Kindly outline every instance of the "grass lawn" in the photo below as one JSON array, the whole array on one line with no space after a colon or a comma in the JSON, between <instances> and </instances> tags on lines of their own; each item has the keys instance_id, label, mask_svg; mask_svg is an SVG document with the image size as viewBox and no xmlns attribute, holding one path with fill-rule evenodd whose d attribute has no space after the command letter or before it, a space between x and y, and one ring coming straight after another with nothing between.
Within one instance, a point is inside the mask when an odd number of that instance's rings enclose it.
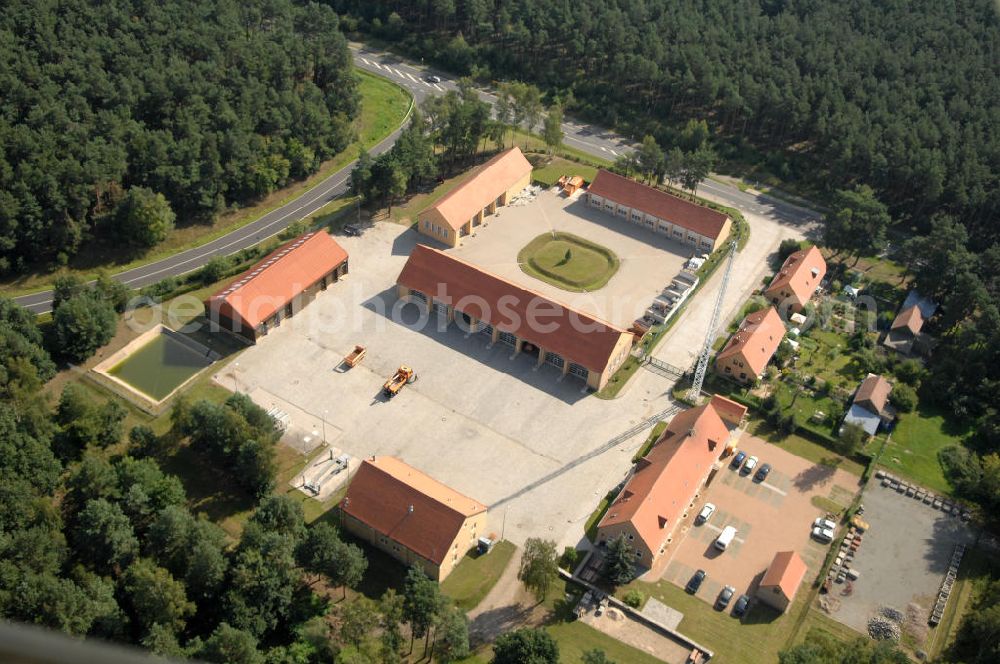
<instances>
[{"instance_id":1,"label":"grass lawn","mask_svg":"<svg viewBox=\"0 0 1000 664\"><path fill-rule=\"evenodd\" d=\"M960 445L966 432L955 428L953 424L945 418L943 412L920 406L915 412L902 414L878 463L894 473L909 479L940 493L950 494L953 489L944 476L937 454L942 448L952 445Z\"/></svg>"},{"instance_id":2,"label":"grass lawn","mask_svg":"<svg viewBox=\"0 0 1000 664\"><path fill-rule=\"evenodd\" d=\"M442 592L455 601L458 607L465 611L469 611L476 607L493 587L506 568L516 550L516 546L505 540L497 543L488 555L480 555L477 550L469 551L441 585Z\"/></svg>"},{"instance_id":3,"label":"grass lawn","mask_svg":"<svg viewBox=\"0 0 1000 664\"><path fill-rule=\"evenodd\" d=\"M361 100L361 112L355 122L357 139L344 150L322 165L319 171L305 180L293 183L252 205L218 215L209 223L202 224L179 221L178 226L165 241L143 256L121 261L120 246L114 245L88 248L86 254L78 257L66 267L51 271L44 269L0 281L0 290L5 296L13 297L47 289L55 277L73 274L86 280L95 279L97 270L102 266L114 272L120 272L163 259L179 252L200 246L248 224L305 193L333 173L343 168L356 159L359 148L371 148L385 138L404 121L410 107L411 97L404 89L385 79L357 70Z\"/></svg>"},{"instance_id":4,"label":"grass lawn","mask_svg":"<svg viewBox=\"0 0 1000 664\"><path fill-rule=\"evenodd\" d=\"M578 175L588 182L592 182L597 172L597 167L574 162L560 157L552 157L546 165L535 168L532 173L532 179L548 187L554 185L560 177Z\"/></svg>"},{"instance_id":5,"label":"grass lawn","mask_svg":"<svg viewBox=\"0 0 1000 664\"><path fill-rule=\"evenodd\" d=\"M575 292L596 290L604 286L617 271L619 264L617 256L606 248L569 233L546 233L535 238L518 253L518 261L522 271L529 275L562 289Z\"/></svg>"},{"instance_id":6,"label":"grass lawn","mask_svg":"<svg viewBox=\"0 0 1000 664\"><path fill-rule=\"evenodd\" d=\"M755 436L762 438L789 452L820 465L839 468L859 477L863 474L865 466L857 460L847 458L825 447L796 434L782 436L773 431L765 421L755 418L747 428L748 432Z\"/></svg>"},{"instance_id":7,"label":"grass lawn","mask_svg":"<svg viewBox=\"0 0 1000 664\"><path fill-rule=\"evenodd\" d=\"M557 642L559 646L560 662L569 663L581 662L583 653L593 649L602 649L609 660L621 664L663 664L661 660L613 638L606 634L578 621L556 623L545 628Z\"/></svg>"},{"instance_id":8,"label":"grass lawn","mask_svg":"<svg viewBox=\"0 0 1000 664\"><path fill-rule=\"evenodd\" d=\"M645 595L655 598L684 614L678 628L680 632L714 650L718 661L724 664L756 664L760 662L777 662L778 652L786 647L796 632L799 622L803 619L811 593L806 579L794 603L784 616L760 603L754 603L741 623L727 612L717 612L706 602L689 595L681 588L665 580L653 584L636 581L619 589L616 594L620 598L631 589L637 589Z\"/></svg>"}]
</instances>

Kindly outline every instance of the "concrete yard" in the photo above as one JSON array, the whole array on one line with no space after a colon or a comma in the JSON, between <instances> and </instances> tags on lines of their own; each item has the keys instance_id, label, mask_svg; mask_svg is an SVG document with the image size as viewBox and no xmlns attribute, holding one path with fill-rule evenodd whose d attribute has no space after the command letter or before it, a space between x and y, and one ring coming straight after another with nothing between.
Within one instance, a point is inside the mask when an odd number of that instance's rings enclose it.
<instances>
[{"instance_id":1,"label":"concrete yard","mask_svg":"<svg viewBox=\"0 0 1000 664\"><path fill-rule=\"evenodd\" d=\"M542 191L531 204L501 208L495 216L487 217L483 227L477 228L473 236L465 238L462 245L448 253L556 300L626 328L639 318L679 271L688 258L697 253L694 248L588 206L579 193L569 199L551 189ZM572 293L537 279L523 272L517 262L518 252L539 235L547 232L567 232L599 244L615 253L621 262L618 271L604 287L589 293Z\"/></svg>"},{"instance_id":2,"label":"concrete yard","mask_svg":"<svg viewBox=\"0 0 1000 664\"><path fill-rule=\"evenodd\" d=\"M628 389L628 397L609 402L586 394L583 382L546 365L536 370L534 361L525 356L511 357L512 349L501 344L491 347L485 335L467 336L453 325L439 333L434 323L423 329L412 329L419 313L415 305L397 305L394 282L414 244L423 238L399 225L379 223L367 229L361 237L338 238L351 255L351 274L241 355L218 374L221 385L250 393L266 408L278 402L296 419L306 419L309 433L319 428L325 414L327 442L355 457L391 454L491 507L490 529L519 544L528 536L544 536L566 544L577 544L585 521L602 495L628 473L631 456L645 438L640 434L596 457L574 466L575 462L624 430L671 405L668 379L642 371ZM379 394L382 383L402 363L413 367L419 379L389 403ZM344 372L340 361L358 342L369 347L361 365Z\"/></svg>"},{"instance_id":3,"label":"concrete yard","mask_svg":"<svg viewBox=\"0 0 1000 664\"><path fill-rule=\"evenodd\" d=\"M971 544L975 538L971 530L955 516L948 515L912 497L881 486L878 481L873 480L863 497L865 512L863 517L871 526L864 536L852 565L860 574L849 596L842 594L845 586L835 583L830 594L836 601L830 617L862 633L867 633L867 622L881 606L888 606L905 613L909 602L921 606L922 627L926 626L926 619L945 575L956 544Z\"/></svg>"},{"instance_id":4,"label":"concrete yard","mask_svg":"<svg viewBox=\"0 0 1000 664\"><path fill-rule=\"evenodd\" d=\"M770 463L774 469L762 484L727 467L722 468L688 513L688 518L681 526L681 533L667 551L663 577L683 587L697 569L704 569L708 575L696 596L712 603L725 584L734 586L738 594L752 594L776 552L796 550L809 568L805 583L812 582L819 570L829 546L811 540L809 534L812 521L824 513L810 502L813 496L844 496L848 502L857 490L858 478L844 471L815 465L772 444L744 433L739 442L739 449L759 458L759 464ZM728 524L736 527L738 532L735 540L725 552L717 551L712 544L722 530ZM706 501L716 505L716 512L706 524L694 526L692 521ZM650 575L658 574L655 568Z\"/></svg>"}]
</instances>

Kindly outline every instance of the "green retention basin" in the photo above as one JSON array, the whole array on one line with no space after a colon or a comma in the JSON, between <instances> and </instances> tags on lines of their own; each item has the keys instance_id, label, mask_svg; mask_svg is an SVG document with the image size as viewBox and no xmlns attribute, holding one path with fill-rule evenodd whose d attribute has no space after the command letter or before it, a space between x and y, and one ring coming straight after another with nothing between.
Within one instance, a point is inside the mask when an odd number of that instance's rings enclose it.
<instances>
[{"instance_id":1,"label":"green retention basin","mask_svg":"<svg viewBox=\"0 0 1000 664\"><path fill-rule=\"evenodd\" d=\"M211 363L210 359L166 334L159 334L110 370L110 374L157 401L161 401L180 385Z\"/></svg>"}]
</instances>

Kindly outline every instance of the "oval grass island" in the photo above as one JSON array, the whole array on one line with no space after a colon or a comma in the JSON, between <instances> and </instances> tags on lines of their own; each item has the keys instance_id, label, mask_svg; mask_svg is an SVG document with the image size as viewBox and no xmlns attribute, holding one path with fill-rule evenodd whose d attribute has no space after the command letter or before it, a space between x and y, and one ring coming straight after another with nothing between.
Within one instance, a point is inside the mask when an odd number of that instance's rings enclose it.
<instances>
[{"instance_id":1,"label":"oval grass island","mask_svg":"<svg viewBox=\"0 0 1000 664\"><path fill-rule=\"evenodd\" d=\"M555 232L541 235L535 238L518 253L518 261L522 270L527 274L564 290L575 292L595 291L605 286L619 268L619 259L611 250L570 233Z\"/></svg>"}]
</instances>

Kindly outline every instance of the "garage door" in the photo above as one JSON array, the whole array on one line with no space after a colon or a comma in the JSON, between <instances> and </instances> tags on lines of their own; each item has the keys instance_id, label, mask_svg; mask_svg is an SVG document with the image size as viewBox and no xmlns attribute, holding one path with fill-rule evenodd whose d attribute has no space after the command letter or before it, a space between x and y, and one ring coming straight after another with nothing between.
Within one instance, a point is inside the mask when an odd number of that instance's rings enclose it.
<instances>
[{"instance_id":1,"label":"garage door","mask_svg":"<svg viewBox=\"0 0 1000 664\"><path fill-rule=\"evenodd\" d=\"M569 368L569 373L575 376L577 376L586 380L588 377L589 371L584 367L575 363L570 363Z\"/></svg>"},{"instance_id":2,"label":"garage door","mask_svg":"<svg viewBox=\"0 0 1000 664\"><path fill-rule=\"evenodd\" d=\"M511 333L501 331L498 336L499 340L504 343L515 348L517 339L515 335Z\"/></svg>"},{"instance_id":3,"label":"garage door","mask_svg":"<svg viewBox=\"0 0 1000 664\"><path fill-rule=\"evenodd\" d=\"M551 352L547 352L545 358L546 363L550 364L557 367L561 368L565 365L565 361L563 357L555 353Z\"/></svg>"},{"instance_id":4,"label":"garage door","mask_svg":"<svg viewBox=\"0 0 1000 664\"><path fill-rule=\"evenodd\" d=\"M423 293L419 291L415 290L411 290L410 293L411 297L415 300L418 300L427 303L427 296Z\"/></svg>"},{"instance_id":5,"label":"garage door","mask_svg":"<svg viewBox=\"0 0 1000 664\"><path fill-rule=\"evenodd\" d=\"M489 324L485 324L479 332L488 336L492 339L493 331L493 326Z\"/></svg>"},{"instance_id":6,"label":"garage door","mask_svg":"<svg viewBox=\"0 0 1000 664\"><path fill-rule=\"evenodd\" d=\"M435 311L441 316L447 318L449 309L448 305L439 302L435 302L433 306Z\"/></svg>"}]
</instances>

